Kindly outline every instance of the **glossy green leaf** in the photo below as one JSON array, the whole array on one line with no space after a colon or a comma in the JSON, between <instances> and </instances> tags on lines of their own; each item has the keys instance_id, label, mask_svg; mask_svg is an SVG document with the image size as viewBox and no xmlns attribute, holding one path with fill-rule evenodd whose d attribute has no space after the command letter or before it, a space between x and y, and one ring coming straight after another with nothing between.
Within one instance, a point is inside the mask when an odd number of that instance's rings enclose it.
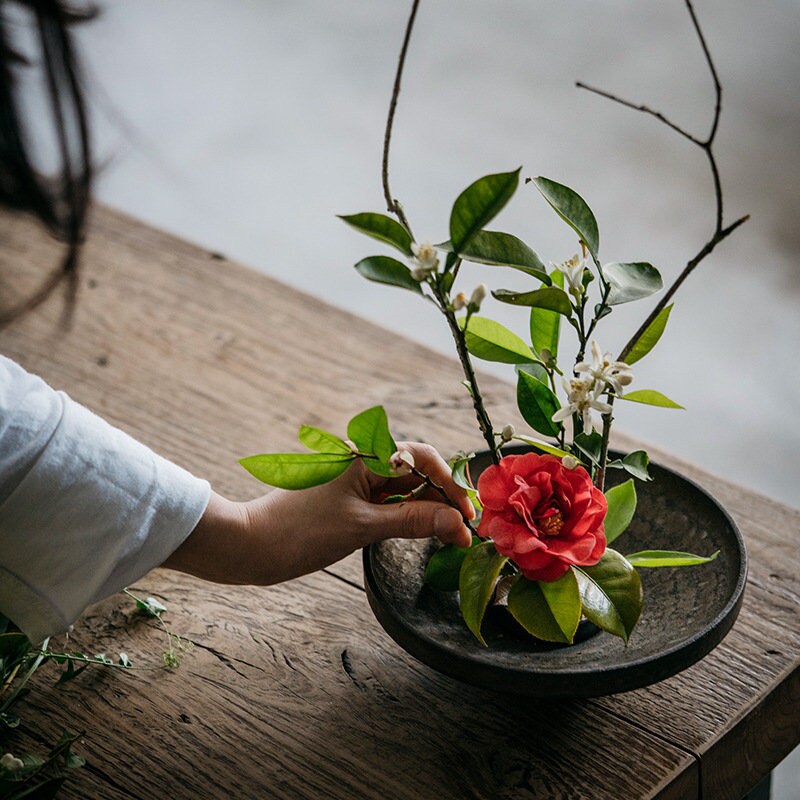
<instances>
[{"instance_id":1,"label":"glossy green leaf","mask_svg":"<svg viewBox=\"0 0 800 800\"><path fill-rule=\"evenodd\" d=\"M544 350L549 351L556 360L558 355L561 315L557 312L533 306L530 313L530 330L531 342L534 352L541 355ZM554 270L550 275L553 285L563 289L564 276L560 270Z\"/></svg>"},{"instance_id":2,"label":"glossy green leaf","mask_svg":"<svg viewBox=\"0 0 800 800\"><path fill-rule=\"evenodd\" d=\"M649 353L654 347L660 339L664 331L674 304L670 304L661 310L655 318L636 341L634 345L624 360L629 364L633 364Z\"/></svg>"},{"instance_id":3,"label":"glossy green leaf","mask_svg":"<svg viewBox=\"0 0 800 800\"><path fill-rule=\"evenodd\" d=\"M552 417L560 407L557 398L551 389L535 378L520 370L518 374L517 391L517 405L522 416L531 427L538 432L550 436L557 436L561 427L559 423L553 422Z\"/></svg>"},{"instance_id":4,"label":"glossy green leaf","mask_svg":"<svg viewBox=\"0 0 800 800\"><path fill-rule=\"evenodd\" d=\"M408 256L412 255L411 245L412 239L405 227L394 219L383 214L366 212L353 215L342 215L338 217L357 230L373 238L393 246Z\"/></svg>"},{"instance_id":5,"label":"glossy green leaf","mask_svg":"<svg viewBox=\"0 0 800 800\"><path fill-rule=\"evenodd\" d=\"M646 451L638 450L627 454L622 460L622 466L628 473L641 480L646 481L652 480L648 471L649 461L649 457Z\"/></svg>"},{"instance_id":6,"label":"glossy green leaf","mask_svg":"<svg viewBox=\"0 0 800 800\"><path fill-rule=\"evenodd\" d=\"M354 456L341 454L307 453L300 454L290 453L286 454L267 454L251 456L242 459L238 462L257 479L269 485L286 489L300 489L327 483L342 474L353 460Z\"/></svg>"},{"instance_id":7,"label":"glossy green leaf","mask_svg":"<svg viewBox=\"0 0 800 800\"><path fill-rule=\"evenodd\" d=\"M481 626L485 612L492 595L499 574L508 559L497 552L492 542L487 541L469 549L462 564L459 581L460 605L462 615L469 629L483 646L487 646L481 632Z\"/></svg>"},{"instance_id":8,"label":"glossy green leaf","mask_svg":"<svg viewBox=\"0 0 800 800\"><path fill-rule=\"evenodd\" d=\"M641 403L660 407L678 409L683 409L683 407L661 393L655 390L636 390L638 391L627 392L617 398L622 400Z\"/></svg>"},{"instance_id":9,"label":"glossy green leaf","mask_svg":"<svg viewBox=\"0 0 800 800\"><path fill-rule=\"evenodd\" d=\"M412 277L410 269L404 264L389 256L373 256L364 259L356 264L355 268L362 276L371 281L403 288L422 294L421 284Z\"/></svg>"},{"instance_id":10,"label":"glossy green leaf","mask_svg":"<svg viewBox=\"0 0 800 800\"><path fill-rule=\"evenodd\" d=\"M383 462L388 462L389 458L396 452L397 448L389 430L388 421L385 409L381 406L375 406L364 411L353 417L348 424L347 431L347 436L356 446L359 452L363 454L372 454L376 456ZM370 460L366 458L365 464L371 468Z\"/></svg>"},{"instance_id":11,"label":"glossy green leaf","mask_svg":"<svg viewBox=\"0 0 800 800\"><path fill-rule=\"evenodd\" d=\"M0 635L0 659L5 662L12 663L20 658L30 649L31 645L25 634L18 632L10 632Z\"/></svg>"},{"instance_id":12,"label":"glossy green leaf","mask_svg":"<svg viewBox=\"0 0 800 800\"><path fill-rule=\"evenodd\" d=\"M585 200L572 189L556 182L543 177L531 179L536 187L561 218L573 228L585 244L590 253L597 259L599 248L599 236L597 222L591 210Z\"/></svg>"},{"instance_id":13,"label":"glossy green leaf","mask_svg":"<svg viewBox=\"0 0 800 800\"><path fill-rule=\"evenodd\" d=\"M516 364L536 361L536 357L527 344L519 337L503 325L486 317L471 316L465 334L466 343L469 351L472 355L482 359L495 362ZM460 317L458 321L462 329L465 323L465 317Z\"/></svg>"},{"instance_id":14,"label":"glossy green leaf","mask_svg":"<svg viewBox=\"0 0 800 800\"><path fill-rule=\"evenodd\" d=\"M474 507L479 510L482 508L477 491L470 480L469 471L469 463L474 454L451 458L448 462L453 479L456 484L465 490Z\"/></svg>"},{"instance_id":15,"label":"glossy green leaf","mask_svg":"<svg viewBox=\"0 0 800 800\"><path fill-rule=\"evenodd\" d=\"M572 315L572 306L568 296L563 289L554 286L550 286L528 292L518 292L502 289L492 291L492 296L499 301L513 305L533 307L549 310L568 317Z\"/></svg>"},{"instance_id":16,"label":"glossy green leaf","mask_svg":"<svg viewBox=\"0 0 800 800\"><path fill-rule=\"evenodd\" d=\"M596 431L591 434L581 433L574 437L574 446L589 459L593 463L598 464L602 448L602 436Z\"/></svg>"},{"instance_id":17,"label":"glossy green leaf","mask_svg":"<svg viewBox=\"0 0 800 800\"><path fill-rule=\"evenodd\" d=\"M641 580L633 566L621 555L613 550L607 549L597 564L593 566L573 566L580 591L584 616L600 628L623 639L626 643L641 614L643 603L643 594Z\"/></svg>"},{"instance_id":18,"label":"glossy green leaf","mask_svg":"<svg viewBox=\"0 0 800 800\"><path fill-rule=\"evenodd\" d=\"M298 434L299 441L311 450L322 453L329 453L350 454L352 449L339 437L333 434L318 428L306 425L302 425Z\"/></svg>"},{"instance_id":19,"label":"glossy green leaf","mask_svg":"<svg viewBox=\"0 0 800 800\"><path fill-rule=\"evenodd\" d=\"M690 553L678 551L654 550L648 550L626 555L626 559L635 567L640 568L677 567L701 565L715 560L720 551L718 550L709 557L700 556Z\"/></svg>"},{"instance_id":20,"label":"glossy green leaf","mask_svg":"<svg viewBox=\"0 0 800 800\"><path fill-rule=\"evenodd\" d=\"M607 490L605 494L608 505L608 509L604 524L606 540L607 544L611 544L615 539L627 529L635 513L637 502L637 497L634 482L632 478L623 483Z\"/></svg>"},{"instance_id":21,"label":"glossy green leaf","mask_svg":"<svg viewBox=\"0 0 800 800\"><path fill-rule=\"evenodd\" d=\"M459 254L464 260L491 266L506 266L523 272L537 278L549 286L551 280L538 255L527 245L515 236L506 233L480 230L471 237L467 245L462 247ZM442 244L443 249L452 248L452 242Z\"/></svg>"},{"instance_id":22,"label":"glossy green leaf","mask_svg":"<svg viewBox=\"0 0 800 800\"><path fill-rule=\"evenodd\" d=\"M532 581L520 576L514 581L508 596L508 610L526 631L541 640L572 644L581 616L582 604L576 575L569 569L560 579L550 582L540 582Z\"/></svg>"},{"instance_id":23,"label":"glossy green leaf","mask_svg":"<svg viewBox=\"0 0 800 800\"><path fill-rule=\"evenodd\" d=\"M514 367L517 372L522 371L526 372L529 375L538 380L547 386L550 386L550 381L548 373L544 366L541 363L535 362L523 364L518 364Z\"/></svg>"},{"instance_id":24,"label":"glossy green leaf","mask_svg":"<svg viewBox=\"0 0 800 800\"><path fill-rule=\"evenodd\" d=\"M663 281L659 272L654 266L645 262L613 262L603 266L603 274L610 287L607 303L612 306L647 297L663 288Z\"/></svg>"},{"instance_id":25,"label":"glossy green leaf","mask_svg":"<svg viewBox=\"0 0 800 800\"><path fill-rule=\"evenodd\" d=\"M562 458L568 456L573 456L573 454L565 450L559 448L551 444L523 434L514 434L513 439L530 445L543 452Z\"/></svg>"},{"instance_id":26,"label":"glossy green leaf","mask_svg":"<svg viewBox=\"0 0 800 800\"><path fill-rule=\"evenodd\" d=\"M424 573L424 583L439 591L455 591L459 589L459 581L460 571L464 560L470 548L462 548L448 543L434 553L429 560ZM477 545L481 540L473 536L472 546Z\"/></svg>"},{"instance_id":27,"label":"glossy green leaf","mask_svg":"<svg viewBox=\"0 0 800 800\"><path fill-rule=\"evenodd\" d=\"M450 219L450 239L454 251L460 254L468 247L473 237L494 218L512 197L518 185L520 169L512 172L488 175L477 180L461 193L454 203Z\"/></svg>"}]
</instances>

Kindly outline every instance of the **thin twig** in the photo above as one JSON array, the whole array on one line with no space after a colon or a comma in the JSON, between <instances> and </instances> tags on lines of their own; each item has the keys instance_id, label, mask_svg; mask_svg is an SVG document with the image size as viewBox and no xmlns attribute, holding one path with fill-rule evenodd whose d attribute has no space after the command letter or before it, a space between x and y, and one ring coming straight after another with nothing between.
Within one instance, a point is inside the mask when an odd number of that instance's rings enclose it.
<instances>
[{"instance_id":1,"label":"thin twig","mask_svg":"<svg viewBox=\"0 0 800 800\"><path fill-rule=\"evenodd\" d=\"M450 499L443 487L432 480L429 476L413 466L410 466L411 473L423 481L423 485L435 491L441 496L445 503L461 513L457 503ZM468 519L462 514L462 520L465 525L473 534L477 535L477 531Z\"/></svg>"},{"instance_id":2,"label":"thin twig","mask_svg":"<svg viewBox=\"0 0 800 800\"><path fill-rule=\"evenodd\" d=\"M406 56L420 0L413 0L412 9L410 13L398 62L386 125L382 161L382 184L388 212L394 213L411 234L411 230L402 208L398 201L392 197L389 184L389 154L394 118L399 95Z\"/></svg>"},{"instance_id":3,"label":"thin twig","mask_svg":"<svg viewBox=\"0 0 800 800\"><path fill-rule=\"evenodd\" d=\"M684 0L702 49L713 81L715 93L715 105L712 125L707 138L702 139L692 134L673 122L663 114L643 104L636 104L610 93L579 82L575 85L627 107L652 116L700 148L708 159L713 182L715 202L715 226L712 235L694 257L689 260L682 271L621 351L618 360L623 362L644 333L667 305L677 290L700 263L726 238L750 218L747 214L726 227L723 221L723 193L720 175L713 149L721 114L722 89L714 62L692 4L691 0ZM603 416L603 431L599 468L594 483L603 490L611 425L613 418L610 412ZM613 409L614 398L613 394L607 397Z\"/></svg>"}]
</instances>

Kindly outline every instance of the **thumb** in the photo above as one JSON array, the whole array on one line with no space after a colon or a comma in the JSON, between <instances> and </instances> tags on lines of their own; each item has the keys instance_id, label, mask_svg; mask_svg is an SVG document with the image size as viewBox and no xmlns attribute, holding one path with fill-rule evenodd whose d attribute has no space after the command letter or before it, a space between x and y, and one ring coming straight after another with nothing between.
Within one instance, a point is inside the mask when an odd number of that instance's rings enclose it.
<instances>
[{"instance_id":1,"label":"thumb","mask_svg":"<svg viewBox=\"0 0 800 800\"><path fill-rule=\"evenodd\" d=\"M381 533L379 538L402 538L411 539L435 536L444 543L455 544L462 547L468 547L472 536L464 524L461 513L456 509L435 501L416 500L393 505L377 506L375 510L381 512Z\"/></svg>"}]
</instances>

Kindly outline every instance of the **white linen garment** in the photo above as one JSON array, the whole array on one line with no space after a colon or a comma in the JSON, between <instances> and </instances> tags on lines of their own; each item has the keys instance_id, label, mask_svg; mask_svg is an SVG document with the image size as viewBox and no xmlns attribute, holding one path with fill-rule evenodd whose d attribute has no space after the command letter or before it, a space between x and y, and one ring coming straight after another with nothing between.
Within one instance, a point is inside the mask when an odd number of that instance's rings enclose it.
<instances>
[{"instance_id":1,"label":"white linen garment","mask_svg":"<svg viewBox=\"0 0 800 800\"><path fill-rule=\"evenodd\" d=\"M0 354L0 612L13 621L34 643L67 629L88 605L120 590L163 562L184 541L204 513L210 494L210 486L112 426Z\"/></svg>"}]
</instances>

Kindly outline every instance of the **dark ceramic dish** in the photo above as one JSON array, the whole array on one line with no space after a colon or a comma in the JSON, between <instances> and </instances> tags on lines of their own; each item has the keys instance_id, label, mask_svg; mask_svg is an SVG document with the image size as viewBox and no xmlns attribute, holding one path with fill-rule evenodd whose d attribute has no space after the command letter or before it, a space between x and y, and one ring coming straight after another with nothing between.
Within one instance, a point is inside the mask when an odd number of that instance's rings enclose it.
<instances>
[{"instance_id":1,"label":"dark ceramic dish","mask_svg":"<svg viewBox=\"0 0 800 800\"><path fill-rule=\"evenodd\" d=\"M517 694L553 697L592 697L627 691L660 681L692 665L718 645L734 623L741 605L747 570L746 552L740 533L724 509L699 486L665 467L651 465L652 482L637 482L638 508L632 525L613 545L624 554L646 549L682 550L706 555L720 549L719 557L710 564L687 568L638 569L644 585L645 603L643 614L626 647L620 638L584 629L584 640L565 647L542 644L526 636L518 636L502 610L486 616L483 629L489 648L482 648L466 627L460 615L457 593L436 592L422 583L426 562L437 545L434 540L390 540L365 548L363 558L366 593L378 621L399 645L425 664L445 674L474 685ZM488 459L479 454L473 464L473 478L483 469ZM620 481L628 477L615 469L611 478Z\"/></svg>"}]
</instances>

